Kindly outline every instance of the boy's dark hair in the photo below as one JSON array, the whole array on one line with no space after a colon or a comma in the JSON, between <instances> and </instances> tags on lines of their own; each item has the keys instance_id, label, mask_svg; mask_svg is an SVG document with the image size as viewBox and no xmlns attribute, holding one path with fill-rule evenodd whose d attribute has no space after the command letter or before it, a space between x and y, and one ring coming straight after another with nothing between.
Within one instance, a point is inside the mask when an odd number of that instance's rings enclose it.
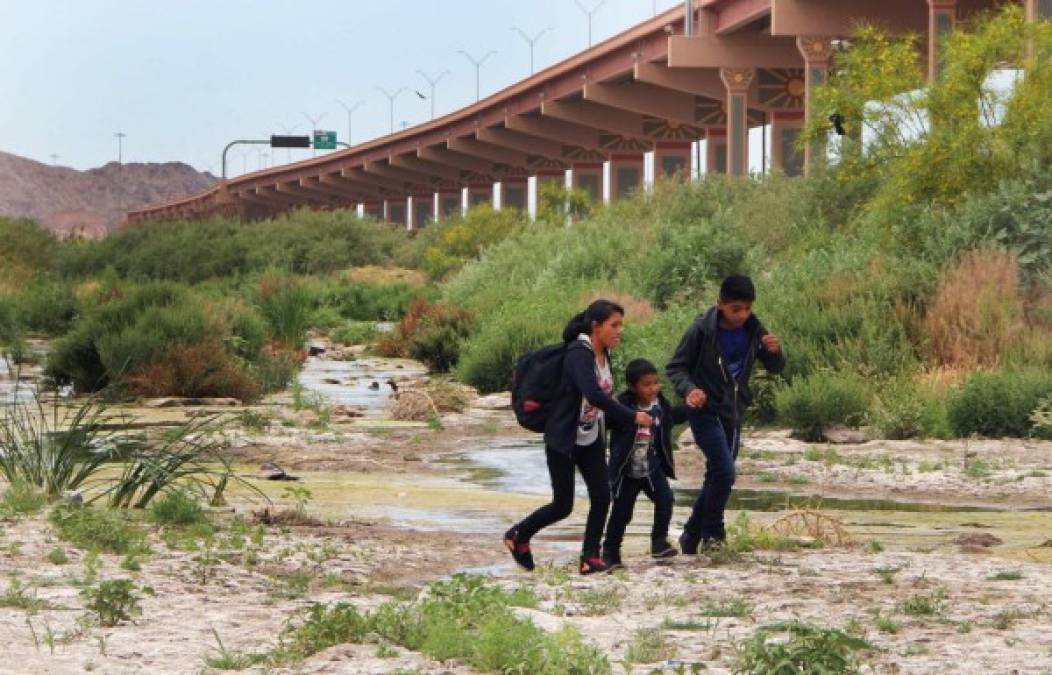
<instances>
[{"instance_id":1,"label":"boy's dark hair","mask_svg":"<svg viewBox=\"0 0 1052 675\"><path fill-rule=\"evenodd\" d=\"M654 364L648 360L640 358L633 360L627 364L625 372L625 379L629 386L634 387L644 375L653 374L657 374L658 371Z\"/></svg>"},{"instance_id":2,"label":"boy's dark hair","mask_svg":"<svg viewBox=\"0 0 1052 675\"><path fill-rule=\"evenodd\" d=\"M756 293L752 280L748 276L742 275L730 275L721 284L719 297L721 302L745 301L750 302L755 301Z\"/></svg>"}]
</instances>

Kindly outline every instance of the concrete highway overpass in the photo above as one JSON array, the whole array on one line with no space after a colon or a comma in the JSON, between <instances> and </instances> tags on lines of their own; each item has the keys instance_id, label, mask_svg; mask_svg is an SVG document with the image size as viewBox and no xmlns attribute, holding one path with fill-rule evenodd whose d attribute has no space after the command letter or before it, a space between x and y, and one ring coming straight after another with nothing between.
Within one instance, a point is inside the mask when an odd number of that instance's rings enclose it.
<instances>
[{"instance_id":1,"label":"concrete highway overpass","mask_svg":"<svg viewBox=\"0 0 1052 675\"><path fill-rule=\"evenodd\" d=\"M484 201L502 207L526 208L530 190L547 181L583 188L597 201L616 198L642 186L648 161L651 177L690 171L694 144L705 141L705 172L748 174L749 129L770 124L772 165L790 175L806 173L813 160L811 147L798 154L795 141L808 116L812 88L824 82L839 39L846 37L860 20L878 24L896 32L918 33L928 56L928 77L937 77L939 37L971 14L1006 3L1023 3L1030 19L1052 18L1052 0L693 0L692 24L688 25L686 2L480 101L435 120L334 153L221 181L210 190L186 199L129 212L127 222L208 217L219 213L252 221L295 208L353 208L413 229Z\"/></svg>"}]
</instances>

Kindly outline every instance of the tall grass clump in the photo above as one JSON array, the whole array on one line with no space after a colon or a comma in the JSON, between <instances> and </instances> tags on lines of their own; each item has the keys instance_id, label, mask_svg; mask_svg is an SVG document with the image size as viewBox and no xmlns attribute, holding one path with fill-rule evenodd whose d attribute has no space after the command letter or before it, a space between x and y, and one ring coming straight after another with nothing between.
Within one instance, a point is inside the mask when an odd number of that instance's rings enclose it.
<instances>
[{"instance_id":1,"label":"tall grass clump","mask_svg":"<svg viewBox=\"0 0 1052 675\"><path fill-rule=\"evenodd\" d=\"M825 431L830 427L838 424L856 426L861 423L868 408L869 387L861 378L849 372L819 372L794 380L786 387L777 393L776 404L780 419L791 426L795 433L806 441L823 441Z\"/></svg>"}]
</instances>

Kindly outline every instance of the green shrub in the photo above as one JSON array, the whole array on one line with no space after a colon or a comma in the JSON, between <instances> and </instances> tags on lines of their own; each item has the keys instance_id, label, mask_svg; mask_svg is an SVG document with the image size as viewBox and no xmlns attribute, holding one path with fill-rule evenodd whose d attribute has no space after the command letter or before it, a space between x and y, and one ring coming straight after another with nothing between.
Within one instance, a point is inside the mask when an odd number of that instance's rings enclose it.
<instances>
[{"instance_id":1,"label":"green shrub","mask_svg":"<svg viewBox=\"0 0 1052 675\"><path fill-rule=\"evenodd\" d=\"M446 372L459 360L461 344L471 331L473 323L469 314L464 310L448 305L416 300L400 322L395 333L387 336L380 342L380 352L388 356L404 356L422 361L434 372Z\"/></svg>"},{"instance_id":2,"label":"green shrub","mask_svg":"<svg viewBox=\"0 0 1052 675\"><path fill-rule=\"evenodd\" d=\"M309 607L302 622L297 625L288 625L280 636L278 646L272 654L272 661L277 665L299 662L308 657L331 646L346 643L360 642L368 632L368 626L365 618L351 605L342 602L329 606L316 604Z\"/></svg>"},{"instance_id":3,"label":"green shrub","mask_svg":"<svg viewBox=\"0 0 1052 675\"><path fill-rule=\"evenodd\" d=\"M791 427L793 431L805 440L815 441L824 440L824 430L835 424L856 425L861 423L867 409L868 387L862 379L851 373L820 372L795 380L776 395L776 405L781 422Z\"/></svg>"},{"instance_id":4,"label":"green shrub","mask_svg":"<svg viewBox=\"0 0 1052 675\"><path fill-rule=\"evenodd\" d=\"M27 332L57 335L67 330L78 312L78 302L71 286L49 276L37 275L32 282L15 296L16 317L22 329Z\"/></svg>"},{"instance_id":5,"label":"green shrub","mask_svg":"<svg viewBox=\"0 0 1052 675\"><path fill-rule=\"evenodd\" d=\"M154 500L150 507L150 516L154 522L167 525L189 525L208 521L207 517L197 500L191 495L183 490L176 489L168 492L159 499Z\"/></svg>"},{"instance_id":6,"label":"green shrub","mask_svg":"<svg viewBox=\"0 0 1052 675\"><path fill-rule=\"evenodd\" d=\"M464 345L455 371L458 379L475 387L482 393L505 391L510 387L512 372L517 361L526 352L560 340L563 326L578 309L573 293L557 293L553 291L541 293L524 300L509 302L483 320L477 331Z\"/></svg>"},{"instance_id":7,"label":"green shrub","mask_svg":"<svg viewBox=\"0 0 1052 675\"><path fill-rule=\"evenodd\" d=\"M923 434L926 409L933 404L932 397L926 395L906 376L877 385L867 417L869 423L880 438L893 440L911 438Z\"/></svg>"},{"instance_id":8,"label":"green shrub","mask_svg":"<svg viewBox=\"0 0 1052 675\"><path fill-rule=\"evenodd\" d=\"M819 627L799 621L789 621L761 627L739 647L739 654L734 672L740 674L783 675L813 673L858 673L860 668L858 652L871 649L870 643L839 630Z\"/></svg>"},{"instance_id":9,"label":"green shrub","mask_svg":"<svg viewBox=\"0 0 1052 675\"><path fill-rule=\"evenodd\" d=\"M1031 417L1043 398L1052 395L1052 374L1042 370L1006 370L987 373L973 373L962 386L951 394L947 403L948 420L952 431L959 436L980 435L990 437L1028 437L1034 430L1034 423Z\"/></svg>"},{"instance_id":10,"label":"green shrub","mask_svg":"<svg viewBox=\"0 0 1052 675\"><path fill-rule=\"evenodd\" d=\"M60 537L77 547L86 550L95 549L105 552L121 554L146 550L145 534L141 528L130 520L127 514L112 510L91 507L61 506L54 509L49 516L50 522L58 531Z\"/></svg>"},{"instance_id":11,"label":"green shrub","mask_svg":"<svg viewBox=\"0 0 1052 675\"><path fill-rule=\"evenodd\" d=\"M109 627L115 626L124 621L130 621L135 617L141 615L141 596L134 584L130 579L100 581L97 586L91 586L83 589L79 594L86 600L86 607L94 616L102 626Z\"/></svg>"},{"instance_id":12,"label":"green shrub","mask_svg":"<svg viewBox=\"0 0 1052 675\"><path fill-rule=\"evenodd\" d=\"M351 321L343 324L331 332L330 337L337 343L349 345L356 345L367 344L375 341L379 334L379 332L374 322L364 321Z\"/></svg>"},{"instance_id":13,"label":"green shrub","mask_svg":"<svg viewBox=\"0 0 1052 675\"><path fill-rule=\"evenodd\" d=\"M1034 435L1040 438L1052 440L1052 395L1043 399L1034 410L1030 418L1033 428Z\"/></svg>"},{"instance_id":14,"label":"green shrub","mask_svg":"<svg viewBox=\"0 0 1052 675\"><path fill-rule=\"evenodd\" d=\"M423 235L423 251L420 267L434 280L439 280L458 269L468 260L476 257L483 249L508 237L523 226L524 217L521 212L511 209L496 210L487 204L472 207L464 216L454 218L426 229Z\"/></svg>"},{"instance_id":15,"label":"green shrub","mask_svg":"<svg viewBox=\"0 0 1052 675\"><path fill-rule=\"evenodd\" d=\"M241 399L252 399L259 393L259 386L250 373L250 364L258 359L265 338L262 321L250 308L231 300L210 302L185 287L169 283L149 283L124 289L116 297L89 308L75 322L70 332L55 342L48 354L46 372L55 382L73 384L78 392L95 392L106 388L127 389L143 395L232 396Z\"/></svg>"}]
</instances>

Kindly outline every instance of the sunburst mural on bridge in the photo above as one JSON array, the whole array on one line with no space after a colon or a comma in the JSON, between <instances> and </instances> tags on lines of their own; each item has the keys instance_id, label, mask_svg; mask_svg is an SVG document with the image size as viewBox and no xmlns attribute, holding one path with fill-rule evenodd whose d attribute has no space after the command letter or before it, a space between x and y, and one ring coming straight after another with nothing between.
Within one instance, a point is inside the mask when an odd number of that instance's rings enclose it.
<instances>
[{"instance_id":1,"label":"sunburst mural on bridge","mask_svg":"<svg viewBox=\"0 0 1052 675\"><path fill-rule=\"evenodd\" d=\"M609 152L647 152L653 149L651 143L643 140L632 138L628 138L616 134L602 133L599 136L599 143L601 148Z\"/></svg>"},{"instance_id":2,"label":"sunburst mural on bridge","mask_svg":"<svg viewBox=\"0 0 1052 675\"><path fill-rule=\"evenodd\" d=\"M726 105L723 101L698 97L695 107L695 113L700 127L712 126L717 127L725 127L727 123ZM764 112L749 107L748 114L748 121L751 126L763 125L765 119Z\"/></svg>"},{"instance_id":3,"label":"sunburst mural on bridge","mask_svg":"<svg viewBox=\"0 0 1052 675\"><path fill-rule=\"evenodd\" d=\"M607 160L606 153L596 150L592 150L576 146L566 145L562 145L562 154L565 159L574 162L602 162Z\"/></svg>"},{"instance_id":4,"label":"sunburst mural on bridge","mask_svg":"<svg viewBox=\"0 0 1052 675\"><path fill-rule=\"evenodd\" d=\"M764 107L785 110L803 109L805 90L804 71L800 69L761 69L758 75L758 85L759 101Z\"/></svg>"},{"instance_id":5,"label":"sunburst mural on bridge","mask_svg":"<svg viewBox=\"0 0 1052 675\"><path fill-rule=\"evenodd\" d=\"M666 141L693 141L703 136L701 129L690 125L681 124L650 116L644 116L642 125L645 135L650 139Z\"/></svg>"},{"instance_id":6,"label":"sunburst mural on bridge","mask_svg":"<svg viewBox=\"0 0 1052 675\"><path fill-rule=\"evenodd\" d=\"M570 167L565 162L551 158L535 155L528 156L527 164L530 169L534 171L543 170L564 170Z\"/></svg>"}]
</instances>

